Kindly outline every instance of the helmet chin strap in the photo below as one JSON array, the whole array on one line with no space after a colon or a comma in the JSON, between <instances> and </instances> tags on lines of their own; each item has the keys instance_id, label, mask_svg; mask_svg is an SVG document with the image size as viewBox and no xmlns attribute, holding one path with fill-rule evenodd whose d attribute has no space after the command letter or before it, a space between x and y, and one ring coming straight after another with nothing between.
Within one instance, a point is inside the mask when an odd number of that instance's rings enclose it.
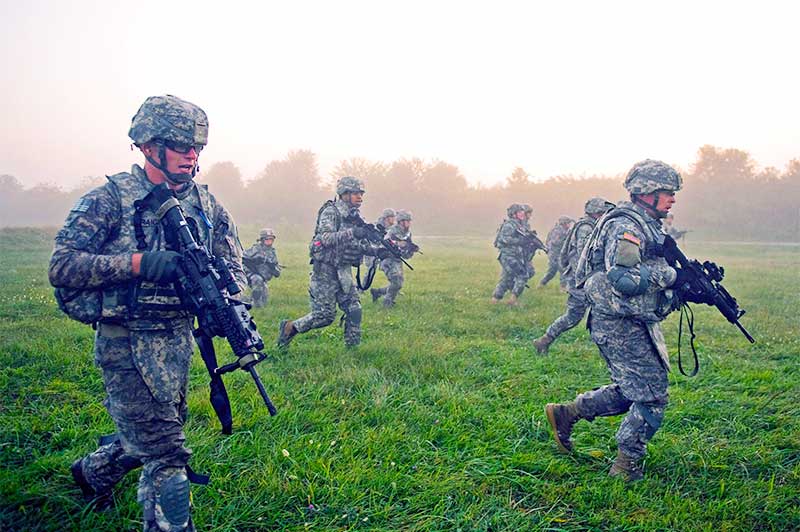
<instances>
[{"instance_id":1,"label":"helmet chin strap","mask_svg":"<svg viewBox=\"0 0 800 532\"><path fill-rule=\"evenodd\" d=\"M648 209L656 214L658 218L662 218L666 217L667 213L663 212L657 210L657 206L660 198L660 192L656 191L653 195L653 199L652 203L648 203L642 199L641 195L633 195L633 202Z\"/></svg>"},{"instance_id":2,"label":"helmet chin strap","mask_svg":"<svg viewBox=\"0 0 800 532\"><path fill-rule=\"evenodd\" d=\"M145 152L145 157L148 162L163 173L167 181L176 185L181 185L190 182L195 176L199 168L197 164L195 164L190 175L183 173L172 173L167 170L166 163L160 163L158 162L146 153ZM158 144L158 154L160 161L166 161L166 149L164 145Z\"/></svg>"}]
</instances>

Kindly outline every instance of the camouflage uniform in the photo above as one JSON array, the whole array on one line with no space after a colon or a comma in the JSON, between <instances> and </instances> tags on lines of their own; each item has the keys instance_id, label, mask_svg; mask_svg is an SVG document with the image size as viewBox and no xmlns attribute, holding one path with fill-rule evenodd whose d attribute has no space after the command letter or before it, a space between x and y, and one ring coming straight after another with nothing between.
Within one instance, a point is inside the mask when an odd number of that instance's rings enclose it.
<instances>
[{"instance_id":1,"label":"camouflage uniform","mask_svg":"<svg viewBox=\"0 0 800 532\"><path fill-rule=\"evenodd\" d=\"M583 318L589 305L583 289L576 286L575 281L575 272L580 255L597 221L592 215L599 216L614 206L602 198L597 197L589 200L585 206L585 216L574 224L566 237L561 250L557 257L562 271L561 279L568 285L568 296L565 313L554 321L548 328L544 337L537 339L534 343L540 353L545 353L549 345L564 332L576 326ZM553 256L552 252L549 256Z\"/></svg>"},{"instance_id":2,"label":"camouflage uniform","mask_svg":"<svg viewBox=\"0 0 800 532\"><path fill-rule=\"evenodd\" d=\"M402 261L394 257L388 257L380 260L380 266L389 281L390 285L370 290L374 302L383 296L383 305L387 308L394 306L397 296L402 288L404 281L404 274ZM411 220L411 214L405 211L397 211L397 223L389 228L387 232L386 239L394 242L400 248L402 258L407 260L412 258L415 252L409 244L412 240L411 231L403 229L399 222L406 220Z\"/></svg>"},{"instance_id":3,"label":"camouflage uniform","mask_svg":"<svg viewBox=\"0 0 800 532\"><path fill-rule=\"evenodd\" d=\"M581 254L576 270L577 287L585 280L585 291L591 306L588 324L592 339L598 346L610 372L612 384L578 395L574 403L565 405L547 405L547 412L552 426L564 429L578 419L592 420L598 416L626 415L616 435L619 454L610 474L624 474L630 480L642 477L638 464L646 451L646 445L660 426L668 400L667 377L670 362L659 323L677 306L669 287L676 281L677 273L661 256L660 247L664 237L660 219L654 218L638 202L635 196L661 190L676 191L681 188L682 179L674 169L658 161L646 160L634 165L624 183L635 201L621 203L598 222ZM560 445L569 448L567 430L556 430L556 438ZM573 419L562 414L567 411L576 415ZM553 409L564 409L561 414Z\"/></svg>"},{"instance_id":4,"label":"camouflage uniform","mask_svg":"<svg viewBox=\"0 0 800 532\"><path fill-rule=\"evenodd\" d=\"M546 240L548 259L548 269L543 278L540 280L539 285L543 287L554 277L556 273L561 273L560 283L562 288L566 288L567 284L563 276L563 269L560 265L560 255L562 247L571 229L574 220L567 216L561 216L555 225L548 234Z\"/></svg>"},{"instance_id":5,"label":"camouflage uniform","mask_svg":"<svg viewBox=\"0 0 800 532\"><path fill-rule=\"evenodd\" d=\"M343 200L340 191L338 200L326 202L320 210L310 248L312 268L309 289L311 312L292 322L295 332L300 333L330 325L335 320L335 310L337 303L343 312L344 334L345 344L350 347L360 345L362 310L356 283L351 269L360 264L364 255L376 255L378 251L365 240L355 239L353 232L356 227L350 217L358 214L358 208ZM289 343L279 336L278 344L284 346ZM358 183L358 187L363 191L363 187L357 179L348 178ZM285 322L281 326L282 332Z\"/></svg>"},{"instance_id":6,"label":"camouflage uniform","mask_svg":"<svg viewBox=\"0 0 800 532\"><path fill-rule=\"evenodd\" d=\"M513 204L508 210L508 217L502 224L498 230L494 244L500 251L498 259L502 267L501 277L493 293L494 300L501 300L509 289L514 297L521 295L525 288L528 280L534 276L535 270L531 261L533 256L525 245L524 235L532 232L527 221L521 221L513 217L515 213L525 208L521 205Z\"/></svg>"},{"instance_id":7,"label":"camouflage uniform","mask_svg":"<svg viewBox=\"0 0 800 532\"><path fill-rule=\"evenodd\" d=\"M375 225L378 229L382 229L387 232L394 224L388 223L388 218L392 218L396 217L396 210L386 207L376 221ZM365 268L369 269L374 263L376 268L377 268L380 263L380 259L373 256L364 256L364 262Z\"/></svg>"},{"instance_id":8,"label":"camouflage uniform","mask_svg":"<svg viewBox=\"0 0 800 532\"><path fill-rule=\"evenodd\" d=\"M130 470L143 465L137 495L144 512L144 530L194 530L189 514L189 489L186 468L191 452L185 445L183 427L187 413L186 400L189 366L194 347L192 332L193 319L184 308L172 284L149 282L133 274L132 253L164 251L168 241L154 212L137 210L137 201L145 197L153 186L142 168L134 164L131 171L110 176L107 183L85 194L70 212L62 229L57 234L49 268L49 279L56 288L60 305L72 316L97 323L94 356L96 365L101 369L106 393L105 405L117 428L116 436L73 465L73 475L86 494L109 495L112 487ZM189 180L176 194L194 235L216 255L224 258L241 285L245 282L241 261L241 249L232 217L203 186ZM134 119L134 127L148 105L160 108L203 111L174 97L149 98ZM195 119L193 135L189 134L189 141L205 144L200 119ZM131 137L139 144L132 127Z\"/></svg>"},{"instance_id":9,"label":"camouflage uniform","mask_svg":"<svg viewBox=\"0 0 800 532\"><path fill-rule=\"evenodd\" d=\"M245 271L250 288L251 286L253 305L258 308L266 306L269 299L269 293L268 282L273 278L278 278L281 272L276 251L272 245L268 245L263 241L268 238L275 238L275 234L270 231L270 235L266 235L264 230L257 242L252 246L244 251L243 258L246 262L249 260L255 263L251 268L245 263Z\"/></svg>"}]
</instances>

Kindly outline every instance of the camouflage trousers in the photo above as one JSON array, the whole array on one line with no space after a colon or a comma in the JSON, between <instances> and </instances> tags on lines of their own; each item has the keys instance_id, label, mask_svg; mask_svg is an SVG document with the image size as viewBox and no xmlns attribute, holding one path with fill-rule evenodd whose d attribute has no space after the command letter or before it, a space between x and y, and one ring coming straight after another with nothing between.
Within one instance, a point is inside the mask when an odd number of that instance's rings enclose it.
<instances>
[{"instance_id":1,"label":"camouflage trousers","mask_svg":"<svg viewBox=\"0 0 800 532\"><path fill-rule=\"evenodd\" d=\"M189 364L194 346L189 323L185 322L179 329L153 330L131 330L114 325L100 324L95 341L95 362L101 368L107 396L104 403L116 426L118 439L99 448L82 459L81 466L83 474L90 486L98 493L108 491L131 470L142 465L137 498L143 509L145 531L160 530L158 523L161 511L159 495L163 483L184 474L191 452L185 445L183 426L187 415L186 398ZM183 530L194 530L190 520Z\"/></svg>"},{"instance_id":2,"label":"camouflage trousers","mask_svg":"<svg viewBox=\"0 0 800 532\"><path fill-rule=\"evenodd\" d=\"M612 384L607 385L579 395L576 400L579 416L590 421L599 416L611 416L627 413L616 434L618 448L627 455L638 459L645 455L647 443L660 427L668 401L668 385L667 372L649 335L646 326L631 319L600 319L590 315L590 328L592 340L597 344L610 372Z\"/></svg>"},{"instance_id":3,"label":"camouflage trousers","mask_svg":"<svg viewBox=\"0 0 800 532\"><path fill-rule=\"evenodd\" d=\"M267 305L269 298L269 291L266 279L264 279L261 275L253 274L248 277L248 282L252 292L252 302L254 307L259 308Z\"/></svg>"},{"instance_id":4,"label":"camouflage trousers","mask_svg":"<svg viewBox=\"0 0 800 532\"><path fill-rule=\"evenodd\" d=\"M498 259L502 267L501 277L493 293L493 297L497 299L502 299L506 292L510 290L514 296L520 296L526 287L527 282L536 273L531 262L526 263L521 259L501 253Z\"/></svg>"},{"instance_id":5,"label":"camouflage trousers","mask_svg":"<svg viewBox=\"0 0 800 532\"><path fill-rule=\"evenodd\" d=\"M343 318L344 326L344 339L347 346L355 346L360 344L362 311L359 295L350 266L337 267L331 264L320 262L315 262L311 273L309 289L311 312L293 322L296 330L300 333L330 325L335 319L337 302L344 314Z\"/></svg>"},{"instance_id":6,"label":"camouflage trousers","mask_svg":"<svg viewBox=\"0 0 800 532\"><path fill-rule=\"evenodd\" d=\"M559 253L555 250L551 250L551 252L548 256L548 270L539 282L540 286L545 286L548 282L554 278L557 273L560 273L559 258ZM560 286L565 287L566 283L562 276L560 279Z\"/></svg>"},{"instance_id":7,"label":"camouflage trousers","mask_svg":"<svg viewBox=\"0 0 800 532\"><path fill-rule=\"evenodd\" d=\"M557 338L566 331L576 326L583 318L589 306L584 293L582 289L570 288L566 306L566 311L551 324L547 329L546 334L553 339Z\"/></svg>"},{"instance_id":8,"label":"camouflage trousers","mask_svg":"<svg viewBox=\"0 0 800 532\"><path fill-rule=\"evenodd\" d=\"M399 293L402 288L404 281L403 263L399 261L388 259L383 259L379 265L384 272L389 282L388 286L375 289L374 294L378 297L383 297L383 305L388 308L393 306Z\"/></svg>"}]
</instances>

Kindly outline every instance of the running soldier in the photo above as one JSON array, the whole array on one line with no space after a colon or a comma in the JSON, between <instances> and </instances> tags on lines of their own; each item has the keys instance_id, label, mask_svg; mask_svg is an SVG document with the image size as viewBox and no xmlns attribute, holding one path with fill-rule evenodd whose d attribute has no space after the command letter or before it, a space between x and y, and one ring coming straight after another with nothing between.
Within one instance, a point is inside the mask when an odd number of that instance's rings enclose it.
<instances>
[{"instance_id":1,"label":"running soldier","mask_svg":"<svg viewBox=\"0 0 800 532\"><path fill-rule=\"evenodd\" d=\"M588 306L583 289L575 286L575 271L581 252L597 221L604 213L613 208L614 204L600 197L596 197L589 200L585 205L585 216L575 223L566 237L558 258L559 266L562 270L561 279L567 283L568 289L568 299L565 313L554 321L547 330L546 334L534 341L534 346L539 354L546 354L550 345L562 334L577 325L583 318ZM549 258L554 256L550 253Z\"/></svg>"},{"instance_id":2,"label":"running soldier","mask_svg":"<svg viewBox=\"0 0 800 532\"><path fill-rule=\"evenodd\" d=\"M562 289L566 288L567 284L563 276L564 274L563 269L560 265L560 255L563 244L575 221L570 216L560 216L556 223L546 237L546 242L548 258L548 269L546 273L539 283L539 287L544 287L558 272L560 276L560 284Z\"/></svg>"},{"instance_id":3,"label":"running soldier","mask_svg":"<svg viewBox=\"0 0 800 532\"><path fill-rule=\"evenodd\" d=\"M337 302L343 312L344 340L347 347L359 346L361 339L362 310L356 282L351 269L361 264L364 255L383 257L389 253L384 248L372 245L366 239L367 229L356 224L364 192L363 182L353 177L346 176L339 179L336 186L338 198L326 202L319 210L314 234L310 246L312 269L309 287L311 312L295 320L284 320L280 322L277 346L285 349L297 334L330 325L334 321Z\"/></svg>"},{"instance_id":4,"label":"running soldier","mask_svg":"<svg viewBox=\"0 0 800 532\"><path fill-rule=\"evenodd\" d=\"M273 244L276 237L273 229L265 228L260 231L257 242L243 253L243 260L245 272L252 292L252 302L254 307L259 308L266 306L269 299L269 292L268 283L271 279L280 277L281 269Z\"/></svg>"},{"instance_id":5,"label":"running soldier","mask_svg":"<svg viewBox=\"0 0 800 532\"><path fill-rule=\"evenodd\" d=\"M546 405L545 411L558 445L565 453L572 450L571 434L575 423L582 419L590 421L599 416L626 415L617 432L618 454L608 474L632 481L643 478L641 462L646 452L646 445L661 425L668 400L668 380L669 360L660 323L677 306L671 286L687 283L686 274L669 266L659 250L665 239L661 222L675 202L675 193L682 188L682 178L678 172L663 162L648 159L634 165L625 179L625 187L630 193L631 201L621 203L598 222L581 254L575 271L576 287L583 284L591 306L588 322L590 333L608 367L612 383L579 395L571 403Z\"/></svg>"},{"instance_id":6,"label":"running soldier","mask_svg":"<svg viewBox=\"0 0 800 532\"><path fill-rule=\"evenodd\" d=\"M389 286L370 289L373 303L384 296L383 304L386 309L394 306L397 296L402 288L404 281L403 262L399 259L392 256L380 260L380 266L389 281ZM413 242L410 229L413 215L409 211L399 210L396 214L397 223L391 227L387 233L386 238L396 244L401 251L402 258L407 260L412 258L415 252L419 251L419 247Z\"/></svg>"},{"instance_id":7,"label":"running soldier","mask_svg":"<svg viewBox=\"0 0 800 532\"><path fill-rule=\"evenodd\" d=\"M541 247L534 244L533 236L537 242L536 232L530 230L529 223L533 208L526 204L512 204L507 210L507 218L498 229L494 244L499 250L498 260L502 268L501 278L494 291L491 302L497 304L510 289L511 293L508 304L512 306L516 305L519 297L527 286L527 282L535 273L532 261L535 251Z\"/></svg>"}]
</instances>

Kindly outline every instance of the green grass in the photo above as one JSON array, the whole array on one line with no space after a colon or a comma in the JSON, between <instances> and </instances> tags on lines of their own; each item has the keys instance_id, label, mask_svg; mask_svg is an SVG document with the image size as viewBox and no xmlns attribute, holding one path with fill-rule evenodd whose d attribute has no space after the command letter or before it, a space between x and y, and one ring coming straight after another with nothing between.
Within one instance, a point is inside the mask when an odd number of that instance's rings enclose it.
<instances>
[{"instance_id":1,"label":"green grass","mask_svg":"<svg viewBox=\"0 0 800 532\"><path fill-rule=\"evenodd\" d=\"M701 373L694 379L670 375L670 402L664 424L649 446L645 480L630 487L606 476L615 452L614 436L620 417L576 425L574 456L558 454L542 412L545 402L571 400L576 393L607 383L606 370L582 325L565 334L544 358L533 354L530 344L562 310L565 297L554 282L545 289L526 290L519 309L487 304L500 269L488 240L420 239L426 255L415 258L396 308L388 311L364 298L364 339L358 351L345 350L337 325L298 337L286 354L272 350L279 318L303 315L308 310L306 242L277 241L279 256L289 268L271 284L271 306L253 312L274 358L259 365L259 372L280 413L270 419L249 377L240 371L226 378L236 420L233 436L222 436L207 399L207 377L199 356L192 366L187 433L195 470L212 474L212 485L193 488L194 514L199 530L655 530L800 530L800 346L797 311L800 304L800 251L797 247L690 244L687 251L726 265L726 285L748 311L743 321L758 342L752 346L712 308L696 308ZM4 230L0 232L0 461L0 530L133 530L141 527L133 472L117 487L115 509L99 514L85 508L67 470L71 461L95 448L96 436L114 431L104 407L101 376L92 363L92 330L59 313L45 275L53 234L26 230ZM675 352L677 315L664 324L668 342ZM541 255L536 261L538 282L546 263ZM247 242L256 234L254 229L243 232ZM219 343L224 360L231 353Z\"/></svg>"}]
</instances>

